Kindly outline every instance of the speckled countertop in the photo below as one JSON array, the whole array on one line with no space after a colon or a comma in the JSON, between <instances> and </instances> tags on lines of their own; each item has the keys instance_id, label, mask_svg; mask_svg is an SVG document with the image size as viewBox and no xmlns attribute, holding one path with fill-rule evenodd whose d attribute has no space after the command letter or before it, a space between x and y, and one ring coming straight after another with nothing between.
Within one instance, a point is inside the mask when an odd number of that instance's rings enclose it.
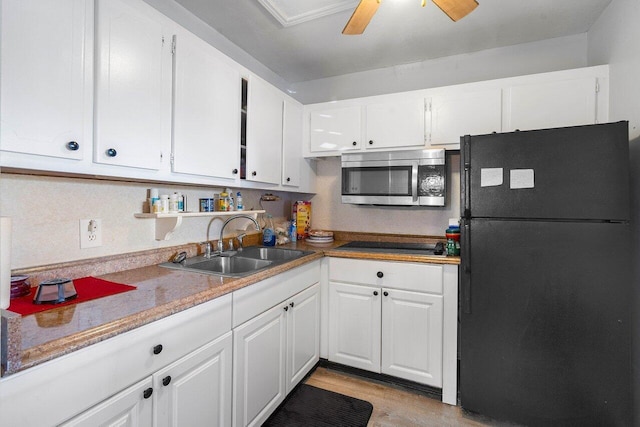
<instances>
[{"instance_id":1,"label":"speckled countertop","mask_svg":"<svg viewBox=\"0 0 640 427\"><path fill-rule=\"evenodd\" d=\"M96 276L106 280L136 286L136 290L21 317L6 310L2 311L7 333L6 358L3 362L3 376L23 370L194 306L325 256L434 263L459 264L459 257L426 256L422 255L335 251L335 247L357 238L349 233L335 234L340 240L324 245L315 245L304 242L291 243L282 247L302 249L313 253L296 260L241 278L232 278L173 270L151 265L134 268L136 264L126 263L122 271L97 275L95 268L81 274ZM382 235L368 235L370 240L382 241ZM167 253L159 255L160 261L152 260L154 264L168 259ZM62 266L68 269L73 272L73 266ZM436 238L419 240L431 242ZM48 277L43 272L38 278ZM82 276L69 274L70 278Z\"/></svg>"}]
</instances>

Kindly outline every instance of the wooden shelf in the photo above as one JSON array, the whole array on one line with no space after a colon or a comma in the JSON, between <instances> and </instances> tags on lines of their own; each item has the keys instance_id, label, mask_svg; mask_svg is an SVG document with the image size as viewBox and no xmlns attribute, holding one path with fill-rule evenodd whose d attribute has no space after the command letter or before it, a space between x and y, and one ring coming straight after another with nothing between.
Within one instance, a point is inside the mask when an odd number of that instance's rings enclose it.
<instances>
[{"instance_id":1,"label":"wooden shelf","mask_svg":"<svg viewBox=\"0 0 640 427\"><path fill-rule=\"evenodd\" d=\"M137 218L144 219L155 219L155 240L169 240L172 234L182 223L182 218L197 217L232 217L238 215L249 215L256 216L265 213L265 210L250 210L248 211L234 211L224 212L220 211L212 212L191 212L169 213L137 213L133 215Z\"/></svg>"}]
</instances>

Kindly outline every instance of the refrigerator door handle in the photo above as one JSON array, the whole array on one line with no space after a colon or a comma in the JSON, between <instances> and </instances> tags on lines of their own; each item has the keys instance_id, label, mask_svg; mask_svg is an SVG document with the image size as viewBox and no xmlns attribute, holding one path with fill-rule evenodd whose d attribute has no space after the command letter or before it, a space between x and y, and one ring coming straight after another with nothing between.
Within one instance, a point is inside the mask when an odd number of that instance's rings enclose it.
<instances>
[{"instance_id":1,"label":"refrigerator door handle","mask_svg":"<svg viewBox=\"0 0 640 427\"><path fill-rule=\"evenodd\" d=\"M460 288L462 308L464 313L469 314L471 313L471 280L470 257L470 227L469 220L465 219L464 221L462 233L461 258L461 290Z\"/></svg>"},{"instance_id":2,"label":"refrigerator door handle","mask_svg":"<svg viewBox=\"0 0 640 427\"><path fill-rule=\"evenodd\" d=\"M468 218L471 216L470 209L470 193L471 181L470 183L471 176L470 141L470 135L461 136L463 146L461 160L462 164L463 178L462 182L463 188L461 193L464 199L462 205L463 217Z\"/></svg>"}]
</instances>

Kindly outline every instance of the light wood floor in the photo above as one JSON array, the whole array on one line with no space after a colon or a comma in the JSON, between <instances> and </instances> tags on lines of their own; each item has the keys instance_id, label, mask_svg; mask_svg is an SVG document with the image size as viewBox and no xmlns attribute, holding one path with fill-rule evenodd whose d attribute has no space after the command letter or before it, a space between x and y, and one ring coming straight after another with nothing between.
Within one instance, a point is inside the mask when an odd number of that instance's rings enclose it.
<instances>
[{"instance_id":1,"label":"light wood floor","mask_svg":"<svg viewBox=\"0 0 640 427\"><path fill-rule=\"evenodd\" d=\"M373 412L367 427L400 427L437 426L442 427L477 426L497 426L495 422L467 414L459 407L448 405L426 396L398 387L325 368L320 367L306 380L307 384L367 401L373 405Z\"/></svg>"}]
</instances>

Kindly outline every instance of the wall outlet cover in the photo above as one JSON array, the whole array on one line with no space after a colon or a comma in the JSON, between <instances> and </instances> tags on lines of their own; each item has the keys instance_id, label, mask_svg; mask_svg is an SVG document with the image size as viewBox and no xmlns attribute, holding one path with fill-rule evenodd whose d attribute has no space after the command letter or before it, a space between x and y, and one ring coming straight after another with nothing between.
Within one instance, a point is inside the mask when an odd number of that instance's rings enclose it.
<instances>
[{"instance_id":1,"label":"wall outlet cover","mask_svg":"<svg viewBox=\"0 0 640 427\"><path fill-rule=\"evenodd\" d=\"M83 249L102 246L102 224L100 219L82 219L79 221L80 243L80 248Z\"/></svg>"}]
</instances>

